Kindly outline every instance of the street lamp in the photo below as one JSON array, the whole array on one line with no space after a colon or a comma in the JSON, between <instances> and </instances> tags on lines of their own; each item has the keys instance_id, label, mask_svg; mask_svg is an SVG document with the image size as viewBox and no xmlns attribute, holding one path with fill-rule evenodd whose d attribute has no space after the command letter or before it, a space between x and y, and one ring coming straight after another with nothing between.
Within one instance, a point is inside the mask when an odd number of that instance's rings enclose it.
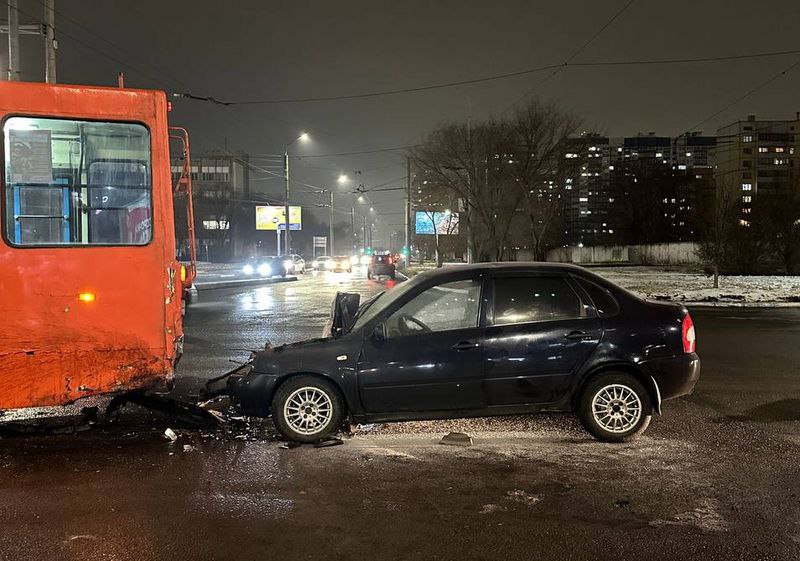
<instances>
[{"instance_id":1,"label":"street lamp","mask_svg":"<svg viewBox=\"0 0 800 561\"><path fill-rule=\"evenodd\" d=\"M342 173L343 174L340 174L337 180L338 184L342 185L348 182L349 182L349 178L346 174Z\"/></svg>"},{"instance_id":2,"label":"street lamp","mask_svg":"<svg viewBox=\"0 0 800 561\"><path fill-rule=\"evenodd\" d=\"M285 189L285 199L284 210L285 214L284 221L285 228L284 247L285 249L284 254L289 256L290 250L290 205L289 201L290 193L289 166L289 148L297 142L307 142L309 139L309 135L305 132L284 147L284 167Z\"/></svg>"}]
</instances>

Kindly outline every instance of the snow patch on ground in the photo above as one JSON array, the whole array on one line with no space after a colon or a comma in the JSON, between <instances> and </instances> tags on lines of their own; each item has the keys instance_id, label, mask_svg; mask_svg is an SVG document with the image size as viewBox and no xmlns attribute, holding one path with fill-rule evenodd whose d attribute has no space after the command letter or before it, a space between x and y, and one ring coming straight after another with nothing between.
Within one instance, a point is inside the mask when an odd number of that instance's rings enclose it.
<instances>
[{"instance_id":1,"label":"snow patch on ground","mask_svg":"<svg viewBox=\"0 0 800 561\"><path fill-rule=\"evenodd\" d=\"M686 302L737 304L772 303L800 304L800 276L720 276L719 288L713 289L713 278L702 273L655 267L591 267L592 271L625 288L643 297L650 299Z\"/></svg>"}]
</instances>

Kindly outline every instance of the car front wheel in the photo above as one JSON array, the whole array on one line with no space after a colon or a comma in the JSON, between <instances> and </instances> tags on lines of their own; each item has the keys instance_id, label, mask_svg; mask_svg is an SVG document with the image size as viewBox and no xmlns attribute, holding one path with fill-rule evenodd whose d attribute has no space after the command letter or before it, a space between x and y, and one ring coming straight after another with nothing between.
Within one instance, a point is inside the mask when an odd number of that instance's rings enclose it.
<instances>
[{"instance_id":1,"label":"car front wheel","mask_svg":"<svg viewBox=\"0 0 800 561\"><path fill-rule=\"evenodd\" d=\"M622 372L610 372L601 374L589 382L581 395L578 407L578 414L583 425L589 433L599 440L606 442L624 442L632 439L646 430L652 418L652 407L649 395L645 387L632 375Z\"/></svg>"},{"instance_id":2,"label":"car front wheel","mask_svg":"<svg viewBox=\"0 0 800 561\"><path fill-rule=\"evenodd\" d=\"M274 396L271 408L273 421L279 433L287 440L306 443L315 442L325 439L339 429L343 420L345 407L339 391L330 381L313 376L298 376L288 380L279 387Z\"/></svg>"}]
</instances>

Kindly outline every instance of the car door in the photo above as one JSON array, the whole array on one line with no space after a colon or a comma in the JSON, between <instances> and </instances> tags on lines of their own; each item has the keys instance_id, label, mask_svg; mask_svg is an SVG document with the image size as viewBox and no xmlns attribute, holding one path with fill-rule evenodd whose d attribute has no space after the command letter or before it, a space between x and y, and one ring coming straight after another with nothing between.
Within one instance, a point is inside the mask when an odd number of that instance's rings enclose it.
<instances>
[{"instance_id":1,"label":"car door","mask_svg":"<svg viewBox=\"0 0 800 561\"><path fill-rule=\"evenodd\" d=\"M377 338L370 333L365 338L357 368L359 392L366 412L373 413L394 413L408 411L437 411L481 408L485 403L482 387L483 369L482 330L480 324L482 278L472 276L426 287L383 313L376 326L382 335Z\"/></svg>"},{"instance_id":2,"label":"car door","mask_svg":"<svg viewBox=\"0 0 800 561\"><path fill-rule=\"evenodd\" d=\"M598 344L602 335L601 324L592 307L583 302L571 279L564 275L552 274L510 274L494 276L490 283L491 305L487 315L487 327L485 335L485 384L488 406L554 403L563 397L568 389L571 378L584 363Z\"/></svg>"}]
</instances>

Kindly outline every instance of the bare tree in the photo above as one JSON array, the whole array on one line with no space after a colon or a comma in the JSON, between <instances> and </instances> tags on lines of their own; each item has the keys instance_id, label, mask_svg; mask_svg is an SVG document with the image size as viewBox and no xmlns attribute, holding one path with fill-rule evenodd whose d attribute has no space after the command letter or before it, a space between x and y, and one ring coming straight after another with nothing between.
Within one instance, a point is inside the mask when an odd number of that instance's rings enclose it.
<instances>
[{"instance_id":1,"label":"bare tree","mask_svg":"<svg viewBox=\"0 0 800 561\"><path fill-rule=\"evenodd\" d=\"M739 201L734 198L730 190L722 188L709 201L709 207L701 210L701 240L698 244L697 253L701 260L713 275L713 288L719 288L719 277L721 269L729 262L734 239L745 226L740 221L740 208Z\"/></svg>"},{"instance_id":2,"label":"bare tree","mask_svg":"<svg viewBox=\"0 0 800 561\"><path fill-rule=\"evenodd\" d=\"M578 148L580 141L575 135L581 123L580 119L559 109L554 105L533 100L516 111L509 124L511 145L505 158L511 178L520 191L522 207L529 222L530 243L534 256L538 260L544 259L548 249L560 239L562 231L561 223L564 190L567 178L573 177L578 173L582 160L575 157L581 152Z\"/></svg>"},{"instance_id":3,"label":"bare tree","mask_svg":"<svg viewBox=\"0 0 800 561\"><path fill-rule=\"evenodd\" d=\"M800 195L791 192L767 195L758 200L753 210L757 213L755 218L758 222L766 245L785 273L794 274L800 271Z\"/></svg>"},{"instance_id":4,"label":"bare tree","mask_svg":"<svg viewBox=\"0 0 800 561\"><path fill-rule=\"evenodd\" d=\"M443 126L432 132L421 146L415 149L411 155L414 166L433 182L450 191L456 201L461 201L462 209L459 216L461 226L469 231L471 247L475 248L479 260L501 260L510 253L509 241L513 216L517 213L524 195L519 183L509 170L508 157L515 145L513 129L508 122L489 121L473 126L469 124Z\"/></svg>"}]
</instances>

